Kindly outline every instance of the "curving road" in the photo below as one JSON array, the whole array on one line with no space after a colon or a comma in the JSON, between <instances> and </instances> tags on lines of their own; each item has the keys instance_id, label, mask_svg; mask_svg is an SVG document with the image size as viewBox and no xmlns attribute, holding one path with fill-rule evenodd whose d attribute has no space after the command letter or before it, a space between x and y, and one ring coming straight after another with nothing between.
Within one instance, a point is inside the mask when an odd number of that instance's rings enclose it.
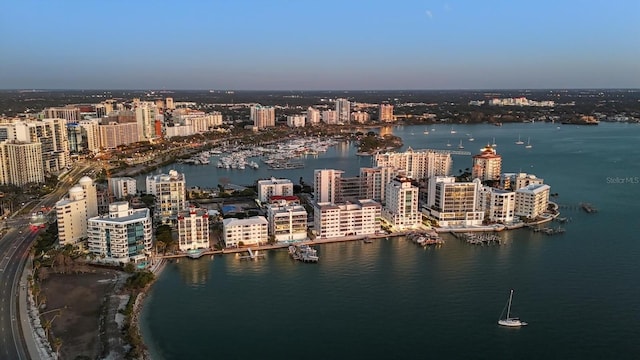
<instances>
[{"instance_id":1,"label":"curving road","mask_svg":"<svg viewBox=\"0 0 640 360\"><path fill-rule=\"evenodd\" d=\"M24 317L26 313L26 304L19 303L18 299L19 291L28 284L21 284L20 280L25 262L29 255L29 248L36 238L39 231L30 231L29 226L29 215L21 215L7 220L6 225L9 229L6 235L0 239L0 359L12 359L20 360L32 358L28 353L21 325L25 321ZM77 181L91 165L87 163L81 163L59 182L58 188L29 210L39 209L43 206L52 207Z\"/></svg>"}]
</instances>

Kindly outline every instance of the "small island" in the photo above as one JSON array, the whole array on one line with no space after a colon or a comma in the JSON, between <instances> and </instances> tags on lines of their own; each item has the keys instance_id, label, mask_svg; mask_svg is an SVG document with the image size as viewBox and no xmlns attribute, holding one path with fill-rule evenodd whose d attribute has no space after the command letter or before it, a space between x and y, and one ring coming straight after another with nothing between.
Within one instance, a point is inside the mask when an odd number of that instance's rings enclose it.
<instances>
[{"instance_id":1,"label":"small island","mask_svg":"<svg viewBox=\"0 0 640 360\"><path fill-rule=\"evenodd\" d=\"M379 151L384 150L390 150L399 148L403 146L402 140L400 137L388 134L383 136L380 136L374 132L370 131L359 139L358 150L357 155L371 155Z\"/></svg>"}]
</instances>

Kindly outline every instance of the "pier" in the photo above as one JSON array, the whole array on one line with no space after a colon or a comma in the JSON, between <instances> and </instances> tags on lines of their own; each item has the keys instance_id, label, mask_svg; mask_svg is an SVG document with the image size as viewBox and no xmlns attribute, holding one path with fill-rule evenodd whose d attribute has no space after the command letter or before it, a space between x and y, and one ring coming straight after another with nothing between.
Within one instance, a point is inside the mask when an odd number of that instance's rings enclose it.
<instances>
[{"instance_id":1,"label":"pier","mask_svg":"<svg viewBox=\"0 0 640 360\"><path fill-rule=\"evenodd\" d=\"M493 233L479 233L481 234L468 232L466 233L452 233L455 237L473 245L479 245L502 244L502 240L497 234Z\"/></svg>"},{"instance_id":2,"label":"pier","mask_svg":"<svg viewBox=\"0 0 640 360\"><path fill-rule=\"evenodd\" d=\"M252 248L247 248L248 254L249 255L239 256L240 261L241 260L255 260L260 258L264 258L265 255L258 252L260 251L256 250L254 253L251 249Z\"/></svg>"},{"instance_id":3,"label":"pier","mask_svg":"<svg viewBox=\"0 0 640 360\"><path fill-rule=\"evenodd\" d=\"M407 239L408 239L417 244L424 247L434 245L442 245L446 241L439 237L436 232L412 232L407 235Z\"/></svg>"},{"instance_id":4,"label":"pier","mask_svg":"<svg viewBox=\"0 0 640 360\"><path fill-rule=\"evenodd\" d=\"M565 232L565 229L561 227L552 228L550 227L532 227L533 231L536 232L541 232L547 235L551 235L562 234Z\"/></svg>"},{"instance_id":5,"label":"pier","mask_svg":"<svg viewBox=\"0 0 640 360\"><path fill-rule=\"evenodd\" d=\"M597 210L592 204L588 203L580 203L581 208L586 212L589 213L596 213L597 211Z\"/></svg>"},{"instance_id":6,"label":"pier","mask_svg":"<svg viewBox=\"0 0 640 360\"><path fill-rule=\"evenodd\" d=\"M319 257L317 255L317 250L310 246L305 244L298 245L293 245L289 246L289 253L292 258L299 261L306 262L315 263L319 261Z\"/></svg>"}]
</instances>

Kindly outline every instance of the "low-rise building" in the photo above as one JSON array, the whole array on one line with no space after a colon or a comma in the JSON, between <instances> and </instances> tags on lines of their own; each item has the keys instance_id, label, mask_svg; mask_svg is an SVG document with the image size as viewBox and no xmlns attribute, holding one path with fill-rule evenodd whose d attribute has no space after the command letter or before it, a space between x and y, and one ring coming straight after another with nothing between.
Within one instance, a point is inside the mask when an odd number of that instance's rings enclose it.
<instances>
[{"instance_id":1,"label":"low-rise building","mask_svg":"<svg viewBox=\"0 0 640 360\"><path fill-rule=\"evenodd\" d=\"M108 187L111 194L114 198L119 199L123 199L130 195L136 195L137 191L137 183L135 179L130 177L117 177L113 178L108 178Z\"/></svg>"},{"instance_id":2,"label":"low-rise building","mask_svg":"<svg viewBox=\"0 0 640 360\"><path fill-rule=\"evenodd\" d=\"M244 219L228 218L223 220L223 238L226 247L251 246L266 244L268 241L268 222L263 216L256 216L250 218Z\"/></svg>"},{"instance_id":3,"label":"low-rise building","mask_svg":"<svg viewBox=\"0 0 640 360\"><path fill-rule=\"evenodd\" d=\"M64 246L70 244L76 244L87 238L87 204L82 187L77 185L69 189L68 197L59 201L55 205L56 215L58 227L58 241L60 246Z\"/></svg>"},{"instance_id":4,"label":"low-rise building","mask_svg":"<svg viewBox=\"0 0 640 360\"><path fill-rule=\"evenodd\" d=\"M515 192L511 191L483 186L480 191L480 195L478 201L478 210L485 212L485 219L486 219L492 222L505 223L511 223L514 221L515 211Z\"/></svg>"},{"instance_id":5,"label":"low-rise building","mask_svg":"<svg viewBox=\"0 0 640 360\"><path fill-rule=\"evenodd\" d=\"M360 200L354 203L335 204L327 202L325 203L316 203L314 206L314 226L316 234L318 238L330 238L357 235L370 235L378 233L381 229L379 220L381 215L381 205L375 201L367 199L368 200Z\"/></svg>"},{"instance_id":6,"label":"low-rise building","mask_svg":"<svg viewBox=\"0 0 640 360\"><path fill-rule=\"evenodd\" d=\"M257 181L257 185L258 199L263 203L268 202L270 197L275 196L293 196L293 184L291 180L287 179L277 179L273 177L270 179Z\"/></svg>"}]
</instances>

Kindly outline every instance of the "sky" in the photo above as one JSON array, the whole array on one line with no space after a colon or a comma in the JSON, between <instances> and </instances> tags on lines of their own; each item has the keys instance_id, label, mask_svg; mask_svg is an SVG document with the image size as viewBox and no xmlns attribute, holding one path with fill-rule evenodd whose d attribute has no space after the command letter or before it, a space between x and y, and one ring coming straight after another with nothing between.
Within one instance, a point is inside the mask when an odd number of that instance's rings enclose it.
<instances>
[{"instance_id":1,"label":"sky","mask_svg":"<svg viewBox=\"0 0 640 360\"><path fill-rule=\"evenodd\" d=\"M484 89L595 88L640 88L640 0L552 0L521 1L503 0L433 1L323 0L199 0L168 1L82 0L6 0L0 11L0 89L130 89L305 90Z\"/></svg>"}]
</instances>

